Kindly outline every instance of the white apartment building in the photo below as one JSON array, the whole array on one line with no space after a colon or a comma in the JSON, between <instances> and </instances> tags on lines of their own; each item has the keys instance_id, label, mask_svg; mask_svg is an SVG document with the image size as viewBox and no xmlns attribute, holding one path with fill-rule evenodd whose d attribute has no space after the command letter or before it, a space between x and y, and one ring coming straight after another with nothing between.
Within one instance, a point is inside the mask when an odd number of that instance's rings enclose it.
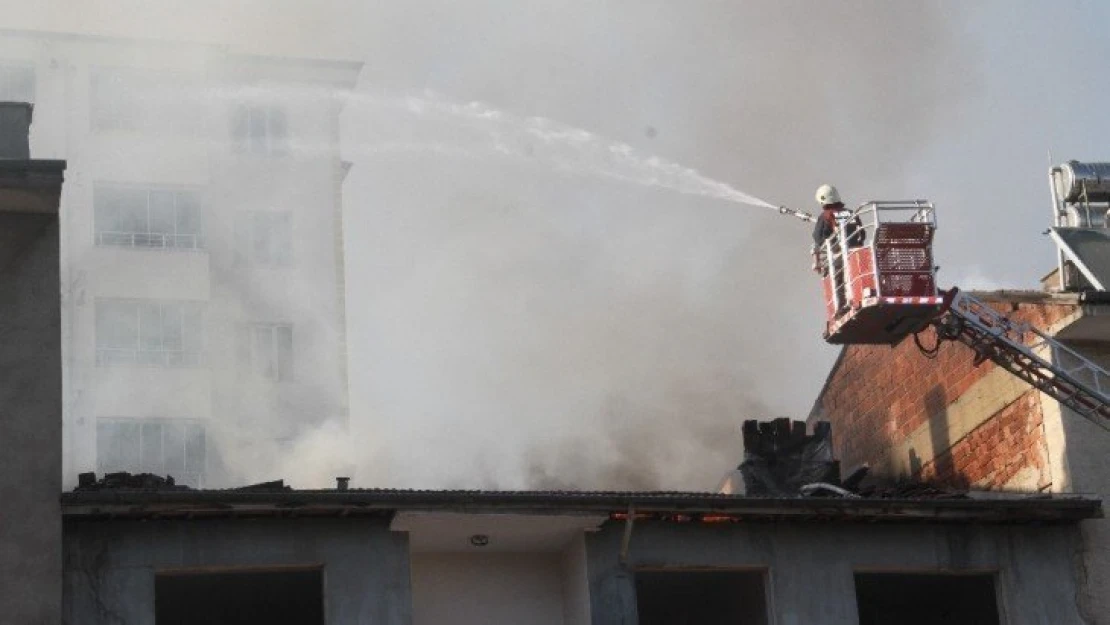
<instances>
[{"instance_id":1,"label":"white apartment building","mask_svg":"<svg viewBox=\"0 0 1110 625\"><path fill-rule=\"evenodd\" d=\"M0 99L35 103L31 151L36 157L67 159L69 166L61 210L64 387L64 477L71 485L80 471L166 473L191 486L238 484L274 463L290 440L328 421L347 422L347 402L341 188L348 166L340 157L338 119L345 95L357 81L361 63L239 55L219 46L21 31L0 31Z\"/></svg>"}]
</instances>

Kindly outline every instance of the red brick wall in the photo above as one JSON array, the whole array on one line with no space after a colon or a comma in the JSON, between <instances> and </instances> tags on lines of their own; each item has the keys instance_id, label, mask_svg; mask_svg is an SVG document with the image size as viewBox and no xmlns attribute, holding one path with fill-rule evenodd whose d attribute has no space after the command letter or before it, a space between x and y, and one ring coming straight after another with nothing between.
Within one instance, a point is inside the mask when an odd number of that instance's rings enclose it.
<instances>
[{"instance_id":1,"label":"red brick wall","mask_svg":"<svg viewBox=\"0 0 1110 625\"><path fill-rule=\"evenodd\" d=\"M915 477L930 481L961 487L973 485L979 488L995 489L1004 487L1023 470L1032 469L1038 474L1036 488L1041 489L1049 485L1043 428L1043 417L1038 392L1031 390L985 422L932 461L925 464Z\"/></svg>"},{"instance_id":2,"label":"red brick wall","mask_svg":"<svg viewBox=\"0 0 1110 625\"><path fill-rule=\"evenodd\" d=\"M845 468L866 462L880 468L893 448L902 443L996 367L988 361L974 368L972 351L959 343L945 343L932 361L921 353L910 337L895 348L884 346L847 346L810 415L811 420L823 419L832 422L835 451ZM1044 469L1043 438L1039 401L1035 392L1027 393L998 413L963 439L955 442L947 453L937 450L938 458L922 458L917 475L956 485L1001 486L1025 467ZM1046 328L1077 310L1075 304L990 302L1012 318ZM930 330L920 336L928 348L935 337Z\"/></svg>"}]
</instances>

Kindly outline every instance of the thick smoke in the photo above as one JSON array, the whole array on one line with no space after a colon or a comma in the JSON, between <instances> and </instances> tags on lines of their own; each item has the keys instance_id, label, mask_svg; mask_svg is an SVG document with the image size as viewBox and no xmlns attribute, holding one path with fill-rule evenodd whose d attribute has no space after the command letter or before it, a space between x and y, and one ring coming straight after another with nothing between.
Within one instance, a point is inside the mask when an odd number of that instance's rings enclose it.
<instances>
[{"instance_id":1,"label":"thick smoke","mask_svg":"<svg viewBox=\"0 0 1110 625\"><path fill-rule=\"evenodd\" d=\"M760 197L808 209L815 186L834 181L848 200L924 195L910 172L975 92L975 49L959 37L964 14L942 3L768 3L576 2L548 6L515 2L255 2L117 3L107 14L48 2L13 12L30 28L150 36L228 45L232 50L272 55L352 58L366 62L358 88L345 105L340 135L353 169L344 189L352 410L350 432L328 426L303 432L276 462L240 461L250 477L285 477L298 486L326 486L337 471L353 471L356 485L493 487L708 488L740 458L739 425L743 419L805 414L836 351L822 344L819 285L808 270L809 227L759 209L623 183L554 165L525 133L500 152L473 126L382 107L391 98L435 93L437 98L555 119L692 167Z\"/></svg>"},{"instance_id":2,"label":"thick smoke","mask_svg":"<svg viewBox=\"0 0 1110 625\"><path fill-rule=\"evenodd\" d=\"M552 172L540 146L521 136L523 158L462 158L435 153L361 159L348 190L364 198L349 221L349 238L359 227L366 272L364 290L350 301L366 314L353 340L366 373L365 435L383 441L370 465L374 481L406 485L623 488L709 488L740 456L738 428L742 419L805 414L835 352L820 342L819 294L808 265L809 228L756 209L617 184L586 175ZM418 3L384 12L372 30L362 88L375 93L433 91L448 98L561 120L682 162L759 196L808 208L814 187L835 181L852 201L867 195L915 195L903 182L906 169L962 104L953 71L962 49L949 18L934 6L872 3L852 10L803 3L760 6L584 3L555 12L509 7ZM353 101L346 114L351 148L422 133L421 119L365 117ZM447 131L438 136L453 146L482 144Z\"/></svg>"}]
</instances>

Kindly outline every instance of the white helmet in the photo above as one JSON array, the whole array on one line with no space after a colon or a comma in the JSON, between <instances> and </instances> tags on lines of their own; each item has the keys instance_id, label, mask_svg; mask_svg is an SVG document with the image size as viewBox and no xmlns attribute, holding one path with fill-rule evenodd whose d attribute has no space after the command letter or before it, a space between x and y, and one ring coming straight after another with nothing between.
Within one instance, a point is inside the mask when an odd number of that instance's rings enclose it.
<instances>
[{"instance_id":1,"label":"white helmet","mask_svg":"<svg viewBox=\"0 0 1110 625\"><path fill-rule=\"evenodd\" d=\"M838 191L834 186L828 184L824 184L817 189L815 196L817 202L823 206L833 204L840 203L841 201Z\"/></svg>"}]
</instances>

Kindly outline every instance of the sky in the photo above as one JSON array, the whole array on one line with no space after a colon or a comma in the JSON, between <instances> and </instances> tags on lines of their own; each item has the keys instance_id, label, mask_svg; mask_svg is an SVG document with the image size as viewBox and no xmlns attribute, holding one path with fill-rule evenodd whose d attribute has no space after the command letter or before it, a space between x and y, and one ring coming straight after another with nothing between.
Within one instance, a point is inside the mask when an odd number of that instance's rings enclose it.
<instances>
[{"instance_id":1,"label":"sky","mask_svg":"<svg viewBox=\"0 0 1110 625\"><path fill-rule=\"evenodd\" d=\"M825 182L836 184L849 205L872 199L926 198L936 202L939 226L935 250L942 284L971 288L1034 288L1054 264L1046 173L1051 159L1106 160L1110 119L1102 112L1110 87L1105 81L1110 5L1096 2L693 2L568 0L562 3L399 1L193 0L72 2L47 0L8 6L11 27L198 41L250 53L363 61L364 69L342 115L341 142L353 168L344 189L353 431L344 441L360 451L355 483L404 486L708 488L740 458L739 426L743 419L806 415L838 351L822 342L820 285L809 270L807 225L758 208L613 179L612 161L535 132L541 118L592 133L591 146L625 145L636 154L677 163L776 204L814 210L813 191ZM495 122L458 113L471 102L500 115ZM306 449L337 444L323 434Z\"/></svg>"}]
</instances>

